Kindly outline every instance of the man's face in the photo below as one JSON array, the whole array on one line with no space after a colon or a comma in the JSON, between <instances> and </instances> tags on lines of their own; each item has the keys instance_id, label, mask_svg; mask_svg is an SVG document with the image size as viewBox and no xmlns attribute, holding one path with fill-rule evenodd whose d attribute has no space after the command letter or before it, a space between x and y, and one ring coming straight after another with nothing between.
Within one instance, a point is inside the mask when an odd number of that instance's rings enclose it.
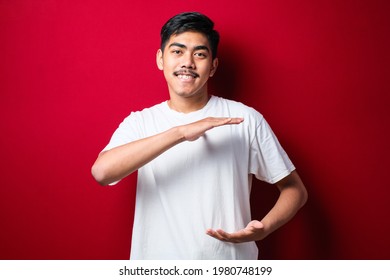
<instances>
[{"instance_id":1,"label":"man's face","mask_svg":"<svg viewBox=\"0 0 390 280\"><path fill-rule=\"evenodd\" d=\"M195 32L185 32L177 35L172 35L166 45L164 50L158 50L157 55L157 64L159 69L164 71L163 72L168 85L170 95L177 95L181 97L192 97L198 95L207 95L207 80L214 74L218 64L218 59L213 60L210 46L206 36L201 33Z\"/></svg>"}]
</instances>

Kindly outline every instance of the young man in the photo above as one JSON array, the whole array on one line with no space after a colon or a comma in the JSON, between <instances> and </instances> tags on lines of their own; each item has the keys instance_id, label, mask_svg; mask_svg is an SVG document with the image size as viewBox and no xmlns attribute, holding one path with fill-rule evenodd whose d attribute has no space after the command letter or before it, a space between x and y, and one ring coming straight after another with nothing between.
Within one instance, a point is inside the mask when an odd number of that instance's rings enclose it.
<instances>
[{"instance_id":1,"label":"young man","mask_svg":"<svg viewBox=\"0 0 390 280\"><path fill-rule=\"evenodd\" d=\"M307 200L307 192L293 165L279 143L262 115L253 109L240 103L209 95L207 91L207 80L214 75L218 65L217 50L219 35L215 30L213 22L204 15L197 13L182 13L170 19L163 27L161 33L161 46L156 55L158 68L163 71L169 89L169 100L139 112L133 112L119 126L108 145L100 154L92 168L93 177L102 185L112 184L138 170L138 178L131 253L131 259L257 259L258 253L255 241L262 239L291 219ZM268 214L260 220L251 220L250 205L250 192L253 174L259 179L275 185L280 191L280 197Z\"/></svg>"}]
</instances>

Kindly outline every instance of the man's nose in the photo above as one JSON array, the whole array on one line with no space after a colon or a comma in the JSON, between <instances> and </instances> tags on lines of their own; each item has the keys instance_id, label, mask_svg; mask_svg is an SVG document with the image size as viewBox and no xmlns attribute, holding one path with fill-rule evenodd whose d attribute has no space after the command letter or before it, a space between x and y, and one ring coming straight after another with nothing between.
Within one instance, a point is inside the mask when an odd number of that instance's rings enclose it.
<instances>
[{"instance_id":1,"label":"man's nose","mask_svg":"<svg viewBox=\"0 0 390 280\"><path fill-rule=\"evenodd\" d=\"M181 68L195 69L195 67L194 58L192 54L187 54L182 57L183 58Z\"/></svg>"}]
</instances>

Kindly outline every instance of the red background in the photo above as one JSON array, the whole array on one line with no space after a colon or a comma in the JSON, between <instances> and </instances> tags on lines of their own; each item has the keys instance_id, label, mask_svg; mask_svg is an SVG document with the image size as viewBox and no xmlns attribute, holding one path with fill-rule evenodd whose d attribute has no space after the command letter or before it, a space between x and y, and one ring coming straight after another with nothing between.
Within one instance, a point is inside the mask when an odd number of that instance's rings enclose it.
<instances>
[{"instance_id":1,"label":"red background","mask_svg":"<svg viewBox=\"0 0 390 280\"><path fill-rule=\"evenodd\" d=\"M262 259L390 259L389 185L386 175L389 168L389 49L389 6L386 1L295 0L259 1L129 1L70 1L0 0L0 136L1 158L0 202L0 259L128 259L134 202L134 174L115 187L99 187L90 174L90 168L100 150L105 146L116 127L129 113L165 100L168 96L163 74L155 66L155 54L159 44L159 31L165 21L177 12L197 10L211 16L221 34L220 67L210 86L212 93L244 102L254 107L264 114L297 167L309 191L309 202L293 221L259 244ZM256 182L253 194L254 217L261 218L277 195L275 188Z\"/></svg>"}]
</instances>

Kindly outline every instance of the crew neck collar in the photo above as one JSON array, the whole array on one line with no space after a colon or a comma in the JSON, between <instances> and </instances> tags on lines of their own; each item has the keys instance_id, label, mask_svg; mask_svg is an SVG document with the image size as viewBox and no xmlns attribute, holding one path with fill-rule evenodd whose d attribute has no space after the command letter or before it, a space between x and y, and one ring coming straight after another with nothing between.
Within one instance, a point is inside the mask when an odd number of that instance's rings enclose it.
<instances>
[{"instance_id":1,"label":"crew neck collar","mask_svg":"<svg viewBox=\"0 0 390 280\"><path fill-rule=\"evenodd\" d=\"M205 105L200 109L186 113L177 111L169 107L168 100L164 102L166 109L172 114L177 116L186 117L195 116L201 114L209 108L214 101L215 97L216 96L211 95L209 99Z\"/></svg>"}]
</instances>

